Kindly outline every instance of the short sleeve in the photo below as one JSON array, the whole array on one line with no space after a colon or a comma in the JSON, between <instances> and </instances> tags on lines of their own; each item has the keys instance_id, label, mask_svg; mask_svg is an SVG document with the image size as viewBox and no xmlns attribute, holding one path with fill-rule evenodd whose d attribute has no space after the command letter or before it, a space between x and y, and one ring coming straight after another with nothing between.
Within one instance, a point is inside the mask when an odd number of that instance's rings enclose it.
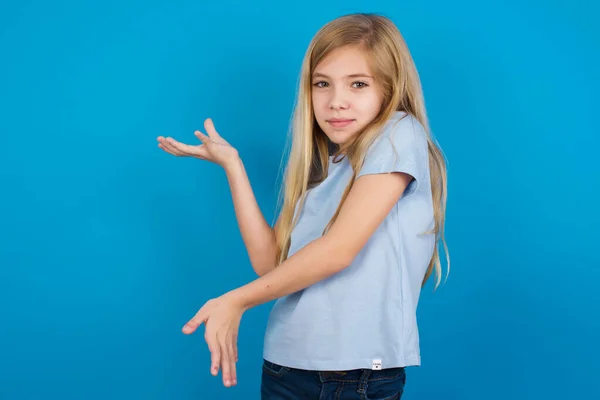
<instances>
[{"instance_id":1,"label":"short sleeve","mask_svg":"<svg viewBox=\"0 0 600 400\"><path fill-rule=\"evenodd\" d=\"M424 130L419 122L411 116L408 115L401 119L394 118L385 125L382 133L373 143L367 152L363 166L357 175L357 178L364 175L397 172L402 172L411 176L415 179L410 183L406 191L408 193L416 190L419 184L424 178L427 168L427 140Z\"/></svg>"}]
</instances>

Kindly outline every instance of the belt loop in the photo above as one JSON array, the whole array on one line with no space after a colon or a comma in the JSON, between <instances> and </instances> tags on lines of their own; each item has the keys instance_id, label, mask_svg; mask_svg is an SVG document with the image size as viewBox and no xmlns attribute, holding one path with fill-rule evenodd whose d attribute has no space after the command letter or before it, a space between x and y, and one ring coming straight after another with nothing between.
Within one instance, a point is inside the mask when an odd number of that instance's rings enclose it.
<instances>
[{"instance_id":1,"label":"belt loop","mask_svg":"<svg viewBox=\"0 0 600 400\"><path fill-rule=\"evenodd\" d=\"M363 369L363 371L359 381L359 384L357 392L360 394L366 394L366 390L368 381L371 373L371 369Z\"/></svg>"}]
</instances>

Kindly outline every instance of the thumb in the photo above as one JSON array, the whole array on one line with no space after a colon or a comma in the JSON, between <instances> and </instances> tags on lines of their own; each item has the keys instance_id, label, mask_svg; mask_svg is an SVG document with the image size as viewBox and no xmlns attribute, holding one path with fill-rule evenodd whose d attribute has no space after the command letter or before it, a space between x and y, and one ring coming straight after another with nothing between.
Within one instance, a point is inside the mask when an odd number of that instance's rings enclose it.
<instances>
[{"instance_id":1,"label":"thumb","mask_svg":"<svg viewBox=\"0 0 600 400\"><path fill-rule=\"evenodd\" d=\"M205 120L204 125L205 128L207 133L211 140L220 139L221 137L216 130L213 121L209 118Z\"/></svg>"},{"instance_id":2,"label":"thumb","mask_svg":"<svg viewBox=\"0 0 600 400\"><path fill-rule=\"evenodd\" d=\"M196 331L196 330L202 323L206 322L207 318L207 315L203 312L202 308L193 318L186 323L182 329L182 332L186 334L190 334Z\"/></svg>"}]
</instances>

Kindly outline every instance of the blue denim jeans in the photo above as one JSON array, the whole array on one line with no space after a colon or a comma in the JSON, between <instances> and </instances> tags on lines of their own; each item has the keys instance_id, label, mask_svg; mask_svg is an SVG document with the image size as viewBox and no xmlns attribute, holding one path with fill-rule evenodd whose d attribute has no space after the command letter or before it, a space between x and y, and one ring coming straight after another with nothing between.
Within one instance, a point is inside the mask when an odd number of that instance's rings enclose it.
<instances>
[{"instance_id":1,"label":"blue denim jeans","mask_svg":"<svg viewBox=\"0 0 600 400\"><path fill-rule=\"evenodd\" d=\"M400 399L404 390L406 375L404 367L379 370L362 369L343 371L311 371L295 369L275 364L265 360L262 367L261 400L377 400L396 400Z\"/></svg>"}]
</instances>

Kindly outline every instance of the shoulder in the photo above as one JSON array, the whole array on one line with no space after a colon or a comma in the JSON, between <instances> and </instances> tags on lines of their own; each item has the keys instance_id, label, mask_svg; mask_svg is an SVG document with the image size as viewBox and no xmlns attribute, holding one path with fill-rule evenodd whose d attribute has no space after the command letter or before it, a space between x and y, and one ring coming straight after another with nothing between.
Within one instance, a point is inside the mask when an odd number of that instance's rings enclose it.
<instances>
[{"instance_id":1,"label":"shoulder","mask_svg":"<svg viewBox=\"0 0 600 400\"><path fill-rule=\"evenodd\" d=\"M379 134L374 140L367 150L367 159L377 159L393 157L400 155L404 157L418 158L423 157L427 154L428 138L427 134L423 126L417 118L412 115L402 111L396 111L384 124Z\"/></svg>"},{"instance_id":2,"label":"shoulder","mask_svg":"<svg viewBox=\"0 0 600 400\"><path fill-rule=\"evenodd\" d=\"M396 112L384 125L381 131L366 152L363 165L357 176L368 175L380 173L401 172L407 173L417 180L423 179L426 173L428 154L428 146L427 135L421 123L413 116L405 112Z\"/></svg>"},{"instance_id":3,"label":"shoulder","mask_svg":"<svg viewBox=\"0 0 600 400\"><path fill-rule=\"evenodd\" d=\"M403 111L396 111L393 115L384 125L381 133L377 140L377 141L385 139L392 140L394 143L403 141L408 142L414 141L414 144L427 142L427 135L423 126L417 118L411 114Z\"/></svg>"}]
</instances>

